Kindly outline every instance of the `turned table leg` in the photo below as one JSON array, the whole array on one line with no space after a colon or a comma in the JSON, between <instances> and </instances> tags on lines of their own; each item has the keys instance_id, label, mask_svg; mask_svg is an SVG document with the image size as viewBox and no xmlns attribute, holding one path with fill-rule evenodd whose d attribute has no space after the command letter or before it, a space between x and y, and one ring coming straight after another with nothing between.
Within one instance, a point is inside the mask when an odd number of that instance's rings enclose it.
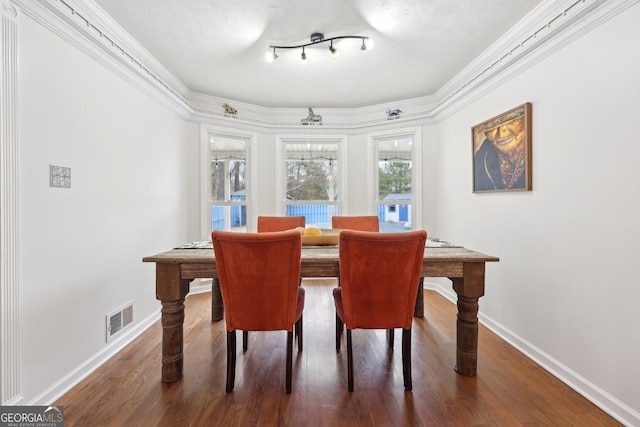
<instances>
[{"instance_id":1,"label":"turned table leg","mask_svg":"<svg viewBox=\"0 0 640 427\"><path fill-rule=\"evenodd\" d=\"M162 312L161 322L163 329L162 354L162 382L173 382L182 377L183 369L183 327L185 314L184 311L184 298L178 301L162 302Z\"/></svg>"},{"instance_id":2,"label":"turned table leg","mask_svg":"<svg viewBox=\"0 0 640 427\"><path fill-rule=\"evenodd\" d=\"M219 281L217 278L213 278L212 281L211 297L212 303L212 322L219 321L223 319L224 311L223 303L221 294Z\"/></svg>"},{"instance_id":3,"label":"turned table leg","mask_svg":"<svg viewBox=\"0 0 640 427\"><path fill-rule=\"evenodd\" d=\"M464 296L458 296L457 307L458 307L457 328L456 363L454 368L459 374L467 376L475 376L477 372L478 340L478 321L477 317L478 309L478 299L465 298Z\"/></svg>"},{"instance_id":4,"label":"turned table leg","mask_svg":"<svg viewBox=\"0 0 640 427\"><path fill-rule=\"evenodd\" d=\"M458 309L457 320L457 333L456 360L455 371L464 376L475 376L477 372L478 344L478 298L484 295L484 273L485 267L484 263L465 263L463 267L463 277L459 278L453 278L453 287L457 295L457 305Z\"/></svg>"},{"instance_id":5,"label":"turned table leg","mask_svg":"<svg viewBox=\"0 0 640 427\"><path fill-rule=\"evenodd\" d=\"M180 279L180 264L168 264L156 263L156 298L161 301L161 322L163 329L162 354L162 382L174 382L181 378L183 373L183 328L185 312L184 299L189 290L190 279Z\"/></svg>"},{"instance_id":6,"label":"turned table leg","mask_svg":"<svg viewBox=\"0 0 640 427\"><path fill-rule=\"evenodd\" d=\"M414 310L414 317L423 318L424 316L424 279L425 278L421 277L419 283L416 299L416 304Z\"/></svg>"}]
</instances>

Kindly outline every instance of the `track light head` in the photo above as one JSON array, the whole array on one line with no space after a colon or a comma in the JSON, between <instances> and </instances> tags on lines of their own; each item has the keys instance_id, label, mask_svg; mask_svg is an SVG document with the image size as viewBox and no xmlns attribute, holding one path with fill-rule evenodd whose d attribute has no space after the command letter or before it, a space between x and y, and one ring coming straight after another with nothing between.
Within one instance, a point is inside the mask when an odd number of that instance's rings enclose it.
<instances>
[{"instance_id":1,"label":"track light head","mask_svg":"<svg viewBox=\"0 0 640 427\"><path fill-rule=\"evenodd\" d=\"M276 54L276 50L277 49L273 48L273 51L267 51L265 54L265 58L268 63L270 63L274 61L274 60L278 58L278 55Z\"/></svg>"},{"instance_id":2,"label":"track light head","mask_svg":"<svg viewBox=\"0 0 640 427\"><path fill-rule=\"evenodd\" d=\"M332 57L332 58L336 58L338 56L339 52L339 50L333 47L333 42L332 40L329 49L331 53Z\"/></svg>"}]
</instances>

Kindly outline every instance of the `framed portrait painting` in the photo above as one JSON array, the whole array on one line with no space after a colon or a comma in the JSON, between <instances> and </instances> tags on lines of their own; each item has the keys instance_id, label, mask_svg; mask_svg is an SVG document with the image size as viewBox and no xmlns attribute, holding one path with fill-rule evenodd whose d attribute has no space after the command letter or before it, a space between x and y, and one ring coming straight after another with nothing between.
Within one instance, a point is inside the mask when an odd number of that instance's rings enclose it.
<instances>
[{"instance_id":1,"label":"framed portrait painting","mask_svg":"<svg viewBox=\"0 0 640 427\"><path fill-rule=\"evenodd\" d=\"M473 163L473 193L507 191L532 191L532 185L531 125L532 115L532 108L531 103L526 103L472 127Z\"/></svg>"}]
</instances>

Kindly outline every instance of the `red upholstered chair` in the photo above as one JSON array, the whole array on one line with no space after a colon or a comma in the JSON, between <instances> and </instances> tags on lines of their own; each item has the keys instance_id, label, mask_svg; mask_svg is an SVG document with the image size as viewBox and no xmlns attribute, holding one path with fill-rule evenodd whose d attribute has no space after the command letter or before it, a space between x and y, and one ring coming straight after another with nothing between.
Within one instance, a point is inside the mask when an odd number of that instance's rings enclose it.
<instances>
[{"instance_id":1,"label":"red upholstered chair","mask_svg":"<svg viewBox=\"0 0 640 427\"><path fill-rule=\"evenodd\" d=\"M358 328L365 329L386 329L403 328L402 351L404 386L406 390L412 390L411 369L411 330L418 286L421 272L427 235L426 231L422 230L400 233L379 233L345 230L340 233L339 259L341 287L334 288L333 293L337 316L335 321L343 322L347 329L348 385L349 391L353 391L353 359L351 331ZM336 334L336 349L340 348L340 334Z\"/></svg>"},{"instance_id":2,"label":"red upholstered chair","mask_svg":"<svg viewBox=\"0 0 640 427\"><path fill-rule=\"evenodd\" d=\"M295 229L297 227L305 227L305 216L259 216L257 220L257 232L271 232Z\"/></svg>"},{"instance_id":3,"label":"red upholstered chair","mask_svg":"<svg viewBox=\"0 0 640 427\"><path fill-rule=\"evenodd\" d=\"M257 232L273 232L291 230L300 227L305 227L305 216L259 216L257 220ZM248 331L243 331L243 350L246 351L248 347L249 336ZM300 351L302 350L302 342L300 339L298 343Z\"/></svg>"},{"instance_id":4,"label":"red upholstered chair","mask_svg":"<svg viewBox=\"0 0 640 427\"><path fill-rule=\"evenodd\" d=\"M370 216L332 216L332 229L347 229L363 231L370 231L379 232L379 220L377 216L372 215Z\"/></svg>"},{"instance_id":5,"label":"red upholstered chair","mask_svg":"<svg viewBox=\"0 0 640 427\"><path fill-rule=\"evenodd\" d=\"M374 215L367 216L332 216L332 229L346 229L364 231L379 232L379 218ZM336 314L336 347L339 351L339 340L344 328L342 322L339 321ZM388 341L393 348L394 336L394 331L392 329L388 331Z\"/></svg>"},{"instance_id":6,"label":"red upholstered chair","mask_svg":"<svg viewBox=\"0 0 640 427\"><path fill-rule=\"evenodd\" d=\"M301 251L301 234L297 231L291 231L263 233L237 233L221 231L211 232L224 308L227 333L227 374L226 391L230 393L234 389L236 353L236 330L249 331L264 331L287 330L286 376L286 392L291 393L292 348L294 324L298 341L298 350L302 352L302 314L305 296L304 289L299 286Z\"/></svg>"}]
</instances>

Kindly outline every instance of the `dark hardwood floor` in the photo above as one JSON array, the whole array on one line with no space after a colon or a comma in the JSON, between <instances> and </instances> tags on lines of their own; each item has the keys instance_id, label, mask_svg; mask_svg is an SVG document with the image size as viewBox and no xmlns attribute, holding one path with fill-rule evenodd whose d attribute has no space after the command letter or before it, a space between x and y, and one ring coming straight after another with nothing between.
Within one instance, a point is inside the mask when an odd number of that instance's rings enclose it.
<instances>
[{"instance_id":1,"label":"dark hardwood floor","mask_svg":"<svg viewBox=\"0 0 640 427\"><path fill-rule=\"evenodd\" d=\"M336 283L332 280L305 280L306 300L304 315L304 351L293 355L293 393L286 395L284 384L286 332L251 332L249 348L245 354L238 345L235 391L225 393L226 341L224 322L210 322L210 293L187 297L184 333L184 378L169 385L161 382L161 326L158 322L100 368L58 400L55 405L64 405L66 426L397 426L615 426L619 423L485 328L480 325L478 377L464 377L454 373L456 307L437 293L425 291L425 318L414 320L412 342L413 392L403 391L400 334L395 334L396 343L394 351L388 350L384 331L354 330L354 392L347 392L346 346L337 354L334 339L334 311L331 290Z\"/></svg>"}]
</instances>

